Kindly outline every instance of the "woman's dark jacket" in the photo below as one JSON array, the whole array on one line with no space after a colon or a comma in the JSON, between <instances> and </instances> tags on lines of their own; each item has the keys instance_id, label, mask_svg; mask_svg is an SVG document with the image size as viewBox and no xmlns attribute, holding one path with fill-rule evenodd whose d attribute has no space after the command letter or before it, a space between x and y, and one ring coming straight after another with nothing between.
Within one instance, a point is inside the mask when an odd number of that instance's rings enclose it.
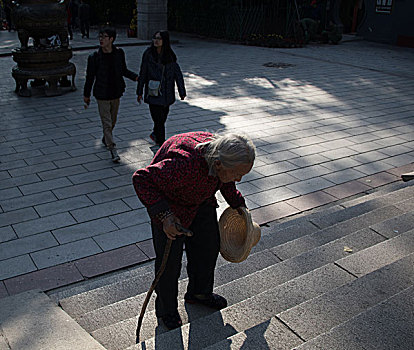
<instances>
[{"instance_id":1,"label":"woman's dark jacket","mask_svg":"<svg viewBox=\"0 0 414 350\"><path fill-rule=\"evenodd\" d=\"M102 49L100 48L88 57L88 61L86 75L86 79L84 87L84 97L90 97L93 84L93 94L96 99L104 100L108 100L120 98L123 94L126 86L123 78L124 76L134 81L135 81L138 75L135 73L127 69L124 51L120 48L113 46L113 50L111 54L103 53Z\"/></svg>"},{"instance_id":2,"label":"woman's dark jacket","mask_svg":"<svg viewBox=\"0 0 414 350\"><path fill-rule=\"evenodd\" d=\"M157 61L157 60L152 53L152 49L148 48L143 54L139 76L137 91L138 96L144 96L144 102L150 104L167 106L173 104L175 101L175 83L177 84L178 92L181 98L185 97L186 93L183 76L180 67L177 62L171 62L164 65ZM149 80L162 81L161 88L161 93L158 97L152 96L148 96L148 84ZM144 85L145 87L145 94L143 95ZM162 79L163 66L164 68L164 73Z\"/></svg>"}]
</instances>

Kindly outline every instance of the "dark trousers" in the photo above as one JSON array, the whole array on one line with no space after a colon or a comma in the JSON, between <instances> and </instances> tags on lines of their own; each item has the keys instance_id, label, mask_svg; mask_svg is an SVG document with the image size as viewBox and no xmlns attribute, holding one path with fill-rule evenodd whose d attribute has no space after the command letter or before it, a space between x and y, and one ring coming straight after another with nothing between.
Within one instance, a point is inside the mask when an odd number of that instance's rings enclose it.
<instances>
[{"instance_id":1,"label":"dark trousers","mask_svg":"<svg viewBox=\"0 0 414 350\"><path fill-rule=\"evenodd\" d=\"M80 20L80 27L82 35L82 37L85 36L88 38L89 38L89 20Z\"/></svg>"},{"instance_id":2,"label":"dark trousers","mask_svg":"<svg viewBox=\"0 0 414 350\"><path fill-rule=\"evenodd\" d=\"M160 145L165 141L165 122L166 122L169 111L169 106L165 106L159 105L149 104L150 113L154 124L153 132L154 132L156 140L156 143Z\"/></svg>"},{"instance_id":3,"label":"dark trousers","mask_svg":"<svg viewBox=\"0 0 414 350\"><path fill-rule=\"evenodd\" d=\"M220 245L220 239L217 219L216 208L208 204L203 204L200 208L190 228L194 233L193 237L189 237L181 236L173 241L165 269L155 289L157 296L155 304L157 318L176 311L178 307L178 281L181 269L183 251L184 243L187 257L187 266L188 280L187 292L189 295L200 294L209 294L213 292L214 278L214 272L219 251ZM155 267L155 273L160 269L166 243L168 239L162 229L152 223L153 242L156 254Z\"/></svg>"}]
</instances>

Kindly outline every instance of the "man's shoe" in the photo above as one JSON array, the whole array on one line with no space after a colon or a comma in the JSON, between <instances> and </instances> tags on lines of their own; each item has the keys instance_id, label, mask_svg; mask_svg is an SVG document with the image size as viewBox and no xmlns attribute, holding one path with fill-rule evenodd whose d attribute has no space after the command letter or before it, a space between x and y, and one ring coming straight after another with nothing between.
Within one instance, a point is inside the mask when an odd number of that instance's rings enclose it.
<instances>
[{"instance_id":1,"label":"man's shoe","mask_svg":"<svg viewBox=\"0 0 414 350\"><path fill-rule=\"evenodd\" d=\"M117 150L115 149L111 149L113 150L110 150L112 158L112 160L115 164L115 162L119 162L120 160L120 155L119 157Z\"/></svg>"},{"instance_id":2,"label":"man's shoe","mask_svg":"<svg viewBox=\"0 0 414 350\"><path fill-rule=\"evenodd\" d=\"M184 297L185 301L186 302L190 304L201 304L210 308L217 309L215 310L220 310L226 307L227 307L227 300L223 297L217 294L213 293L209 295L197 296L197 297L193 295L189 295L186 293Z\"/></svg>"}]
</instances>

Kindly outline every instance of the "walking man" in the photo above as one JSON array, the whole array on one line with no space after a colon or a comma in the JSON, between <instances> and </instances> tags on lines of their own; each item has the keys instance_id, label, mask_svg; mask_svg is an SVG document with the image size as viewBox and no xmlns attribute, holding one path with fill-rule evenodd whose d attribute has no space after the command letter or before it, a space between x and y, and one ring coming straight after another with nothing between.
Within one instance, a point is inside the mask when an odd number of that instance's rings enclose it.
<instances>
[{"instance_id":1,"label":"walking man","mask_svg":"<svg viewBox=\"0 0 414 350\"><path fill-rule=\"evenodd\" d=\"M87 37L85 38L89 38L89 31L90 11L90 6L83 0L81 0L78 11L78 14L80 22L80 27L82 35L82 38Z\"/></svg>"},{"instance_id":2,"label":"walking man","mask_svg":"<svg viewBox=\"0 0 414 350\"><path fill-rule=\"evenodd\" d=\"M110 27L105 27L99 31L99 38L100 48L88 57L85 86L84 84L84 99L85 107L89 106L92 87L93 85L93 94L97 101L103 128L103 135L102 142L110 151L113 162L119 162L120 158L117 151L112 132L116 123L120 100L125 90L126 85L123 77L126 77L134 81L138 81L138 75L127 68L125 58L125 54L123 50L113 45L116 37L116 32L114 28Z\"/></svg>"}]
</instances>

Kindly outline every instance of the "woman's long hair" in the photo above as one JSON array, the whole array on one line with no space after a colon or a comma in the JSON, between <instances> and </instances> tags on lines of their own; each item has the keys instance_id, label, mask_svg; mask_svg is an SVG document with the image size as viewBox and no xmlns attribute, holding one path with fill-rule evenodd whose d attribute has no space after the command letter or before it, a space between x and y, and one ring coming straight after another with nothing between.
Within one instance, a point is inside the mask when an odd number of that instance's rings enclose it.
<instances>
[{"instance_id":1,"label":"woman's long hair","mask_svg":"<svg viewBox=\"0 0 414 350\"><path fill-rule=\"evenodd\" d=\"M158 31L154 33L153 37L154 37L159 33L162 39L162 46L161 55L160 60L161 58L161 63L165 65L165 64L169 63L176 62L177 58L175 53L174 52L171 47L170 40L170 36L168 31L164 30L162 31ZM156 57L158 56L156 47L154 46L154 42L152 42L151 47L153 56Z\"/></svg>"}]
</instances>

